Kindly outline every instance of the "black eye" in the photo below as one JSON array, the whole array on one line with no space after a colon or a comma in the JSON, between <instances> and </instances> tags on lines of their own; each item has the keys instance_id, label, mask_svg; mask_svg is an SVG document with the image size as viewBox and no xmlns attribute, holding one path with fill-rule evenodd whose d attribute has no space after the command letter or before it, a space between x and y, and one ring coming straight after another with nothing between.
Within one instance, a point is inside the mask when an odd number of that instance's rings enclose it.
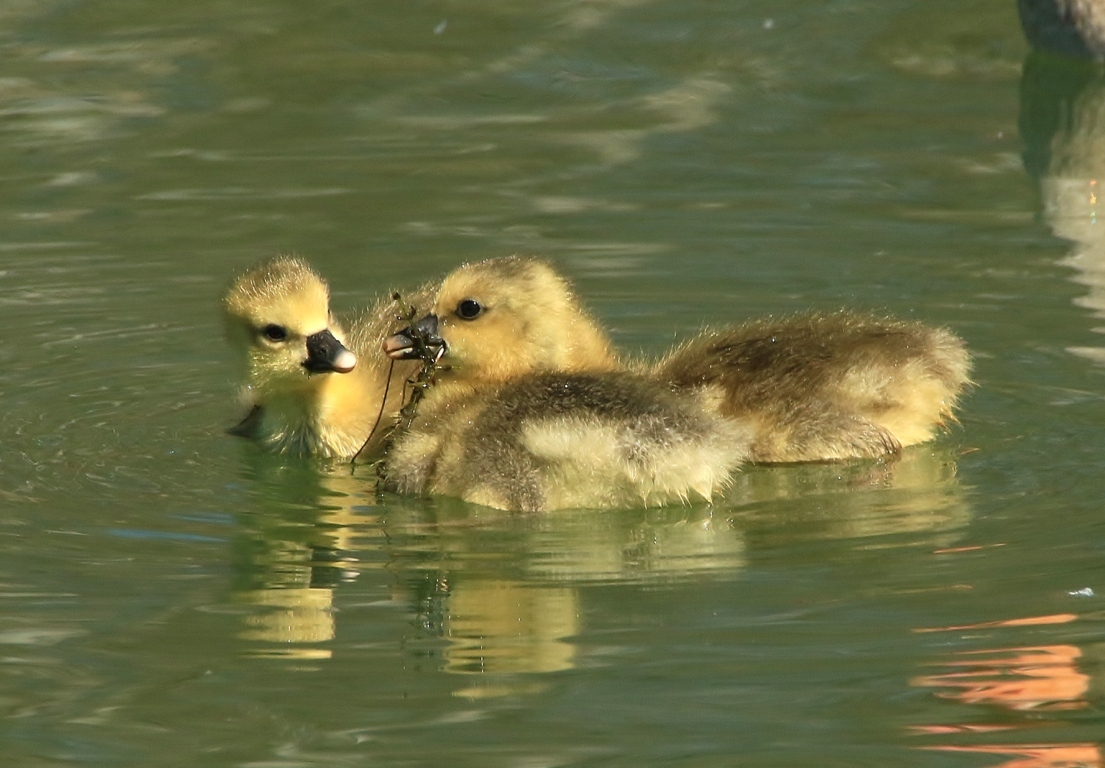
<instances>
[{"instance_id":1,"label":"black eye","mask_svg":"<svg viewBox=\"0 0 1105 768\"><path fill-rule=\"evenodd\" d=\"M270 324L262 328L261 331L265 338L271 341L281 341L286 340L288 333L284 327L274 324Z\"/></svg>"},{"instance_id":2,"label":"black eye","mask_svg":"<svg viewBox=\"0 0 1105 768\"><path fill-rule=\"evenodd\" d=\"M459 302L456 309L456 313L459 318L466 320L472 320L479 316L483 311L483 307L478 301L469 298Z\"/></svg>"}]
</instances>

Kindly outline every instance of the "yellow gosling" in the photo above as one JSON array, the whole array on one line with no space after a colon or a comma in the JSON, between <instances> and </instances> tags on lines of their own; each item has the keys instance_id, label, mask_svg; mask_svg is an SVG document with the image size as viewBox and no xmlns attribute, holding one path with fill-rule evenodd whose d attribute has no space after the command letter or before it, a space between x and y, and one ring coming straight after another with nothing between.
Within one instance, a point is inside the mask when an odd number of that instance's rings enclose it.
<instances>
[{"instance_id":1,"label":"yellow gosling","mask_svg":"<svg viewBox=\"0 0 1105 768\"><path fill-rule=\"evenodd\" d=\"M496 508L534 512L573 507L596 508L655 505L711 499L726 486L747 455L748 431L737 421L717 418L707 402L712 392L678 392L658 381L622 369L604 332L576 300L567 281L542 261L512 257L463 266L445 279L434 304L435 312L384 342L384 349L394 360L411 356L419 333L444 349L437 384L427 391L408 430L396 434L383 467L383 487L401 492L441 494Z\"/></svg>"},{"instance_id":2,"label":"yellow gosling","mask_svg":"<svg viewBox=\"0 0 1105 768\"><path fill-rule=\"evenodd\" d=\"M614 370L621 367L605 332L574 296L571 285L546 262L533 258L509 257L463 265L445 277L433 305L431 331L447 341L447 358L443 360L442 379L452 382L502 382L531 372L548 371L573 372Z\"/></svg>"},{"instance_id":3,"label":"yellow gosling","mask_svg":"<svg viewBox=\"0 0 1105 768\"><path fill-rule=\"evenodd\" d=\"M416 335L443 350L437 385L429 391L408 431L399 435L390 449L384 484L399 491L439 493L512 510L664 503L691 498L711 498L744 459L765 463L822 461L885 457L930 439L953 417L958 398L969 383L970 358L962 341L948 330L850 311L762 320L700 334L654 364L620 362L602 329L576 299L568 282L543 261L513 257L463 266L445 279L430 315L384 342L385 351L396 360L411 355ZM664 425L669 441L654 439L656 423ZM627 459L642 456L642 470Z\"/></svg>"},{"instance_id":4,"label":"yellow gosling","mask_svg":"<svg viewBox=\"0 0 1105 768\"><path fill-rule=\"evenodd\" d=\"M404 401L404 381L418 368L415 363L397 361L388 387L389 362L379 351L382 340L405 323L397 319L397 305L389 299L338 321L330 312L328 285L304 260L282 255L259 264L238 277L224 296L222 306L227 336L239 364L244 400L250 408L248 416L231 432L251 438L275 452L347 459L360 450L382 410L381 427L366 453L381 445ZM426 286L405 299L427 307L431 290ZM381 403L387 389L387 403Z\"/></svg>"},{"instance_id":5,"label":"yellow gosling","mask_svg":"<svg viewBox=\"0 0 1105 768\"><path fill-rule=\"evenodd\" d=\"M930 440L945 423L953 420L958 398L969 383L970 358L963 342L950 331L917 323L850 312L839 312L754 321L730 328L705 332L677 348L653 368L655 376L675 386L713 392L724 415L748 421L753 431L751 460L764 463L818 461L881 456L897 453L901 448Z\"/></svg>"},{"instance_id":6,"label":"yellow gosling","mask_svg":"<svg viewBox=\"0 0 1105 768\"><path fill-rule=\"evenodd\" d=\"M457 391L456 399L465 398L470 379L480 386L537 371L604 372L632 368L678 390L698 392L717 405L719 413L752 429L751 460L764 463L825 461L889 456L908 446L930 440L953 417L957 402L969 381L970 357L962 341L948 330L896 319L847 311L754 321L697 335L655 364L619 361L601 327L579 304L566 280L545 263L534 259L495 259L459 268L445 280L431 316L415 327L432 338L449 337L440 386ZM389 354L401 355L410 339L399 335L389 340Z\"/></svg>"}]
</instances>

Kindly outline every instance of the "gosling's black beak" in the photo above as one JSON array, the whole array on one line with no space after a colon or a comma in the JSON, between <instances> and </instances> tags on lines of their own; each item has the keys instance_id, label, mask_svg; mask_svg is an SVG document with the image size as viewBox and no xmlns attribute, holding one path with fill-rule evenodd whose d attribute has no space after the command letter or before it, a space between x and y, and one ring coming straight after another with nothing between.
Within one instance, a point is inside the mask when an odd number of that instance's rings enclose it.
<instances>
[{"instance_id":1,"label":"gosling's black beak","mask_svg":"<svg viewBox=\"0 0 1105 768\"><path fill-rule=\"evenodd\" d=\"M356 356L336 339L328 329L311 335L306 338L308 357L302 364L310 373L325 373L329 372L346 373L354 369L357 362Z\"/></svg>"},{"instance_id":2,"label":"gosling's black beak","mask_svg":"<svg viewBox=\"0 0 1105 768\"><path fill-rule=\"evenodd\" d=\"M425 349L432 350L435 358L439 358L445 348L445 343L439 334L437 315L429 314L419 320L410 326L385 339L383 343L383 348L388 357L394 359L416 359L422 356L421 351Z\"/></svg>"}]
</instances>

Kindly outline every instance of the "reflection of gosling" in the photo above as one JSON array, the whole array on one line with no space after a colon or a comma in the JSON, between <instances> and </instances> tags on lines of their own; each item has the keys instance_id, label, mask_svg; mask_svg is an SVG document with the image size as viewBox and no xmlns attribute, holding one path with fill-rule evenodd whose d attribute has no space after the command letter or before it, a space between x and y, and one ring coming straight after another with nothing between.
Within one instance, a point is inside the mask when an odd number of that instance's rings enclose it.
<instances>
[{"instance_id":1,"label":"reflection of gosling","mask_svg":"<svg viewBox=\"0 0 1105 768\"><path fill-rule=\"evenodd\" d=\"M580 609L578 592L573 588L544 586L499 579L460 579L449 595L445 631L448 642L445 670L452 673L545 673L571 669L575 662L576 649L569 639L578 633ZM479 695L479 688L465 690L463 695Z\"/></svg>"},{"instance_id":2,"label":"reflection of gosling","mask_svg":"<svg viewBox=\"0 0 1105 768\"><path fill-rule=\"evenodd\" d=\"M346 319L344 331L329 311L329 286L304 261L289 257L278 257L259 264L236 279L222 301L228 338L243 365L244 395L252 411L232 432L252 438L278 452L329 457L348 457L360 450L381 411L381 400L388 389L381 425L392 425L403 400L403 383L416 367L409 363L396 363L392 386L388 387L389 366L379 353L380 342L399 325L393 302L385 301ZM423 302L430 291L424 290L409 298Z\"/></svg>"},{"instance_id":3,"label":"reflection of gosling","mask_svg":"<svg viewBox=\"0 0 1105 768\"><path fill-rule=\"evenodd\" d=\"M572 507L608 507L657 505L697 498L709 499L724 487L747 453L747 438L742 425L712 416L697 393L677 394L668 387L643 376L619 370L605 335L573 298L566 282L543 262L512 257L463 267L445 279L431 315L384 343L389 356L400 359L412 353L417 332L427 333L445 349L437 384L427 392L408 431L399 435L389 449L384 474L384 486L405 493L436 493L498 508L533 511Z\"/></svg>"},{"instance_id":4,"label":"reflection of gosling","mask_svg":"<svg viewBox=\"0 0 1105 768\"><path fill-rule=\"evenodd\" d=\"M676 349L655 367L656 376L677 386L714 390L724 415L749 421L753 430L752 459L759 462L795 462L883 456L932 438L943 422L952 418L957 399L968 380L969 356L961 340L948 331L910 322L842 312L801 316L782 320L763 320L702 334Z\"/></svg>"}]
</instances>

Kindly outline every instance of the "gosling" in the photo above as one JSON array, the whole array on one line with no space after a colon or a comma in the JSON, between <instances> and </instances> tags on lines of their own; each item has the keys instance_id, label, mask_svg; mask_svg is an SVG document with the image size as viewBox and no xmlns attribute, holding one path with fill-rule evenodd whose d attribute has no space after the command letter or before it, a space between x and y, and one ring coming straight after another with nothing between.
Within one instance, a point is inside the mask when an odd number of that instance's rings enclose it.
<instances>
[{"instance_id":1,"label":"gosling","mask_svg":"<svg viewBox=\"0 0 1105 768\"><path fill-rule=\"evenodd\" d=\"M349 459L364 447L369 456L382 445L389 429L393 426L405 398L403 382L417 369L417 363L394 362L394 372L388 360L378 352L383 339L403 325L394 301L382 299L371 307L352 314L339 323L330 310L329 286L304 260L283 255L263 261L236 278L221 301L227 336L239 365L248 415L230 433L250 438L270 450L285 454ZM426 285L405 298L425 308L433 291ZM378 421L375 437L364 446Z\"/></svg>"},{"instance_id":2,"label":"gosling","mask_svg":"<svg viewBox=\"0 0 1105 768\"><path fill-rule=\"evenodd\" d=\"M722 415L748 422L753 432L751 459L758 463L785 463L885 457L899 453L902 448L931 440L953 417L960 396L969 383L970 357L962 340L947 330L918 323L846 311L829 314L811 314L782 319L764 319L701 334L678 347L653 367L653 375L677 388L712 392Z\"/></svg>"},{"instance_id":3,"label":"gosling","mask_svg":"<svg viewBox=\"0 0 1105 768\"><path fill-rule=\"evenodd\" d=\"M428 389L407 429L394 435L381 471L383 488L404 493L447 495L498 509L537 512L566 508L606 508L709 501L722 492L748 455L749 432L739 421L718 418L709 392L679 392L652 378L623 369L605 334L576 300L567 282L546 264L534 259L510 258L463 266L444 280L430 315L384 342L384 351L394 360L413 356L418 336L443 350L436 385Z\"/></svg>"},{"instance_id":4,"label":"gosling","mask_svg":"<svg viewBox=\"0 0 1105 768\"><path fill-rule=\"evenodd\" d=\"M635 371L680 392L693 393L723 416L751 430L750 460L760 463L807 462L889 457L906 447L930 440L951 420L963 390L969 385L970 357L962 341L948 330L900 320L848 311L752 321L720 330L703 332L654 363L620 360L601 326L581 307L568 282L549 265L536 259L512 257L462 266L446 279L435 303L435 313L422 321L434 327L416 329L445 340L447 373L441 377L447 387L471 379L494 382L538 371L587 372ZM407 342L392 336L400 353Z\"/></svg>"}]
</instances>

